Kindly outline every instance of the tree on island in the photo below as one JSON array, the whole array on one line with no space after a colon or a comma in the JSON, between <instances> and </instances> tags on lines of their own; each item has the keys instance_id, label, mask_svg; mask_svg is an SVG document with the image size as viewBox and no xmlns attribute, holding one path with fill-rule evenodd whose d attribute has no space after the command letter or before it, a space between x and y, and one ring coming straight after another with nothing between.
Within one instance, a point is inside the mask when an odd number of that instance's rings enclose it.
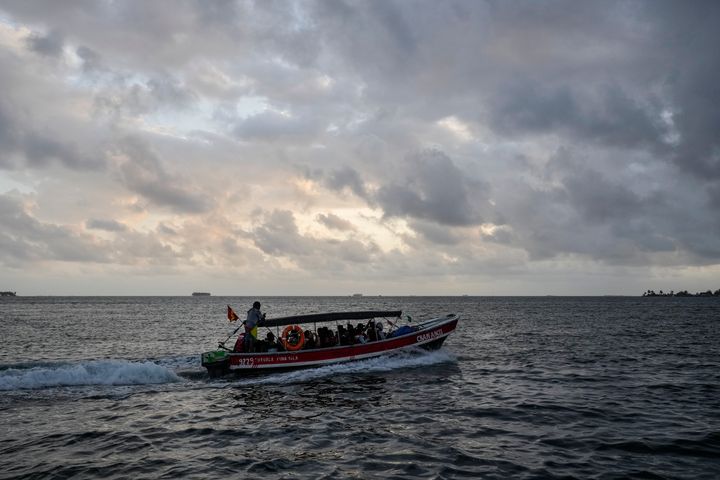
<instances>
[{"instance_id":1,"label":"tree on island","mask_svg":"<svg viewBox=\"0 0 720 480\"><path fill-rule=\"evenodd\" d=\"M702 292L690 293L686 290L682 290L675 293L672 289L669 293L664 293L662 289L657 293L653 290L648 290L641 295L644 297L708 297L720 297L720 289L714 290L716 291L709 290Z\"/></svg>"}]
</instances>

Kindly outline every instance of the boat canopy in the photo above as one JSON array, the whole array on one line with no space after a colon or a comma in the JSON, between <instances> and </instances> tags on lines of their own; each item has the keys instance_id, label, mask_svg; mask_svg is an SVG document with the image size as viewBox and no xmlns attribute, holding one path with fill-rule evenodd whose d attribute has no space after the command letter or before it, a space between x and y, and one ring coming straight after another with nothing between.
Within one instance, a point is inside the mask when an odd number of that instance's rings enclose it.
<instances>
[{"instance_id":1,"label":"boat canopy","mask_svg":"<svg viewBox=\"0 0 720 480\"><path fill-rule=\"evenodd\" d=\"M321 313L281 317L272 319L267 319L260 325L267 327L276 327L295 324L305 323L328 322L344 320L360 320L378 318L400 317L403 311L353 311L351 312L343 312Z\"/></svg>"}]
</instances>

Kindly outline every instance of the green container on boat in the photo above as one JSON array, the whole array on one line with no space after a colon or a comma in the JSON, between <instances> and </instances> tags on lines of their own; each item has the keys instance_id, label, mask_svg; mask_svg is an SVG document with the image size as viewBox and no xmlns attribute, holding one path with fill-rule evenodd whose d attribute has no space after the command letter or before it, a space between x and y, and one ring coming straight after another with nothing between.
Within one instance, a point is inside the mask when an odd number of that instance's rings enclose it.
<instances>
[{"instance_id":1,"label":"green container on boat","mask_svg":"<svg viewBox=\"0 0 720 480\"><path fill-rule=\"evenodd\" d=\"M203 365L210 364L223 361L228 355L226 351L222 350L212 351L203 353L201 359Z\"/></svg>"}]
</instances>

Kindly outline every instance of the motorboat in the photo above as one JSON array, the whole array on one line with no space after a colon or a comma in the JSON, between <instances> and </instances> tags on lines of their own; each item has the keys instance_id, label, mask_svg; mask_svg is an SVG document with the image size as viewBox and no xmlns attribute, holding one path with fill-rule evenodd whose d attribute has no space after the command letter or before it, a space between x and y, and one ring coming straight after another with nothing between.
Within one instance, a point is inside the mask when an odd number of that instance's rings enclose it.
<instances>
[{"instance_id":1,"label":"motorboat","mask_svg":"<svg viewBox=\"0 0 720 480\"><path fill-rule=\"evenodd\" d=\"M243 351L243 333L239 336L233 348L226 347L224 342L220 342L216 350L206 352L201 355L201 362L212 378L232 373L237 374L269 373L294 369L318 367L330 364L361 360L406 350L419 348L431 350L440 348L448 336L456 329L460 316L453 313L419 322L415 322L410 316L403 316L401 311L352 311L309 314L266 319L259 324L260 329L269 329L268 338L274 337L278 340L267 343L260 340L252 351ZM278 334L271 333L274 328ZM404 318L405 324L399 325ZM352 321L360 322L355 326ZM280 327L285 327L281 334Z\"/></svg>"}]
</instances>

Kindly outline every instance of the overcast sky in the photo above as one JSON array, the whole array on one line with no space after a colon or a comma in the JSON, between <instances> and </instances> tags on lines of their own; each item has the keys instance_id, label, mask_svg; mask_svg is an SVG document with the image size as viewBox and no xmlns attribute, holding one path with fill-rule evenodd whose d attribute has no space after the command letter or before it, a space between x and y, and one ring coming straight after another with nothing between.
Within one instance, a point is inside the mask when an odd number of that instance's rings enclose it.
<instances>
[{"instance_id":1,"label":"overcast sky","mask_svg":"<svg viewBox=\"0 0 720 480\"><path fill-rule=\"evenodd\" d=\"M230 295L383 294L557 295L639 293L647 289L704 290L720 286L720 1L299 1L47 1L0 1L0 288L24 295L185 295L198 290Z\"/></svg>"}]
</instances>

